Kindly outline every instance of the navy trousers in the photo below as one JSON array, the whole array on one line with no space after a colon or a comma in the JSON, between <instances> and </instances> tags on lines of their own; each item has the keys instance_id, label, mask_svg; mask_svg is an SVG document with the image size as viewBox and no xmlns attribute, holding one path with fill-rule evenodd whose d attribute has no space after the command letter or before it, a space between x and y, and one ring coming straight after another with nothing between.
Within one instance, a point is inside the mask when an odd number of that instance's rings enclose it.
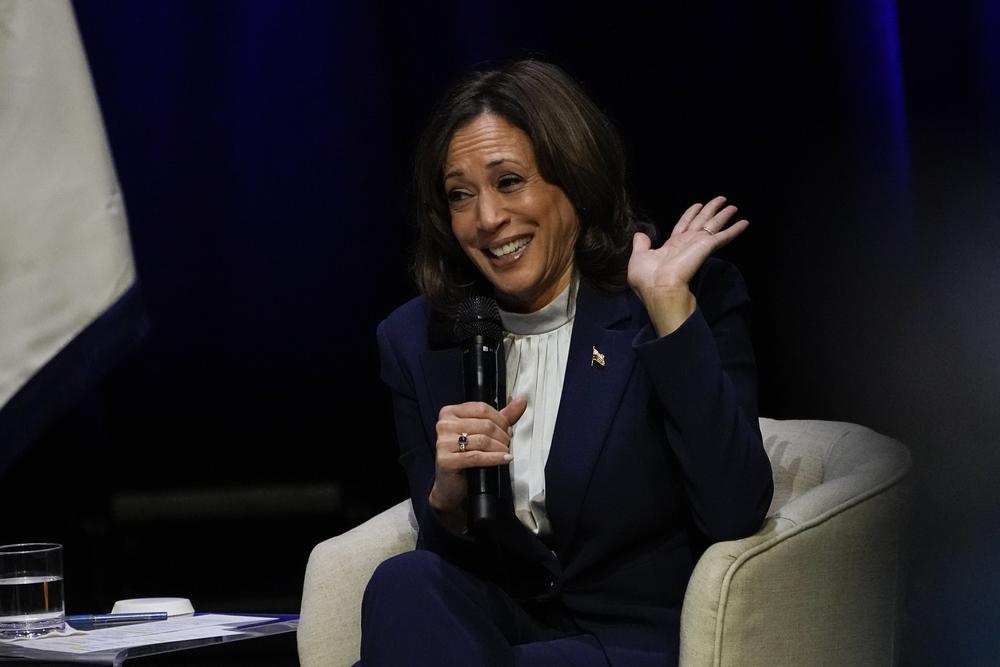
<instances>
[{"instance_id":1,"label":"navy trousers","mask_svg":"<svg viewBox=\"0 0 1000 667\"><path fill-rule=\"evenodd\" d=\"M417 550L398 555L384 562L377 568L365 591L362 611L361 666L372 667L463 665L491 667L529 666L608 667L608 661L598 641L591 635L547 626L534 618L496 585L482 580L429 551Z\"/></svg>"}]
</instances>

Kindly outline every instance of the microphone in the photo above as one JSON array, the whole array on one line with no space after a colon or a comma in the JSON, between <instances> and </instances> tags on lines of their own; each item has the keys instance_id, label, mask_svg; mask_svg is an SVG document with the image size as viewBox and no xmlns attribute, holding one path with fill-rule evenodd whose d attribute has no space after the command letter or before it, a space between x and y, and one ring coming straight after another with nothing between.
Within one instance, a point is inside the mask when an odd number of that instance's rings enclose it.
<instances>
[{"instance_id":1,"label":"microphone","mask_svg":"<svg viewBox=\"0 0 1000 667\"><path fill-rule=\"evenodd\" d=\"M459 306L454 329L455 337L462 347L465 401L481 401L499 410L506 406L505 364L502 344L503 332L497 302L490 296L475 296L465 299ZM467 478L469 507L468 513L470 528L474 532L494 522L496 518L499 493L499 469L495 467L469 468L466 473Z\"/></svg>"}]
</instances>

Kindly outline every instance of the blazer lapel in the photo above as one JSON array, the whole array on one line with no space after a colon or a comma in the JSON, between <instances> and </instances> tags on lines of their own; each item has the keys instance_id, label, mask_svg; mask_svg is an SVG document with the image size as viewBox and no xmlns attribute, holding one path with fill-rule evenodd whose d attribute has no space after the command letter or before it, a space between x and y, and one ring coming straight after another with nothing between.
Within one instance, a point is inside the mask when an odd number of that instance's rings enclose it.
<instances>
[{"instance_id":1,"label":"blazer lapel","mask_svg":"<svg viewBox=\"0 0 1000 667\"><path fill-rule=\"evenodd\" d=\"M587 486L603 447L608 429L617 411L635 364L632 342L639 330L620 327L632 325L627 294L610 295L600 292L581 281L562 394L546 470L546 508L552 523L556 550L561 551L571 542Z\"/></svg>"},{"instance_id":2,"label":"blazer lapel","mask_svg":"<svg viewBox=\"0 0 1000 667\"><path fill-rule=\"evenodd\" d=\"M430 400L426 408L429 412L425 416L428 432L428 440L433 444L436 440L435 425L437 421L437 412L441 407L464 402L463 389L461 350L457 346L448 348L430 350L423 353L423 373Z\"/></svg>"}]
</instances>

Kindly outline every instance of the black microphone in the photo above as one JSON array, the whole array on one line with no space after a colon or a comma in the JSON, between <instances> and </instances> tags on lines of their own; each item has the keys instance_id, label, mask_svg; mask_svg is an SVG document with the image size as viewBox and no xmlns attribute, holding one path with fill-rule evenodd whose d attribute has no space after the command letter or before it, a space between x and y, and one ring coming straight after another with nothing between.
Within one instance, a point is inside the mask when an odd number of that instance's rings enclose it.
<instances>
[{"instance_id":1,"label":"black microphone","mask_svg":"<svg viewBox=\"0 0 1000 667\"><path fill-rule=\"evenodd\" d=\"M506 404L505 365L502 343L503 331L497 304L494 298L487 296L474 296L466 299L459 306L454 329L456 337L462 348L465 401L483 401L500 411ZM474 532L494 522L496 518L499 493L499 469L495 467L467 469L468 499L468 513L470 529Z\"/></svg>"}]
</instances>

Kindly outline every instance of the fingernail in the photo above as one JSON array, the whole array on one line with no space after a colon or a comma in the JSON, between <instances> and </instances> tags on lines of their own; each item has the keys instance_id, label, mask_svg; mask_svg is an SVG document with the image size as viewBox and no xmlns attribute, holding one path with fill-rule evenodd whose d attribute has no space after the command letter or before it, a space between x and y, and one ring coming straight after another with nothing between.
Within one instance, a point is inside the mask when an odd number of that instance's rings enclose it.
<instances>
[{"instance_id":1,"label":"fingernail","mask_svg":"<svg viewBox=\"0 0 1000 667\"><path fill-rule=\"evenodd\" d=\"M503 459L507 462L509 462L513 460L513 456L510 454L504 454Z\"/></svg>"}]
</instances>

